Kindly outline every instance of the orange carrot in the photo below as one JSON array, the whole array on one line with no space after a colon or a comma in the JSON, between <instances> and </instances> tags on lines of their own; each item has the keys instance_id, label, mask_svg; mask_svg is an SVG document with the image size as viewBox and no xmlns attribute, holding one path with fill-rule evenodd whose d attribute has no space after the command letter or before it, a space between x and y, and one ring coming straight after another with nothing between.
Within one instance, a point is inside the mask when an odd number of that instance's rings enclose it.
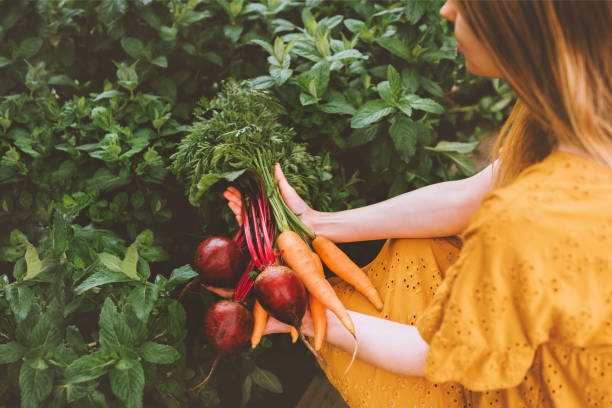
<instances>
[{"instance_id":1,"label":"orange carrot","mask_svg":"<svg viewBox=\"0 0 612 408\"><path fill-rule=\"evenodd\" d=\"M377 290L362 269L357 266L346 254L331 241L324 236L318 235L312 242L313 247L322 260L329 268L333 272L345 281L353 286L361 293L375 306L378 311L381 311L383 307L383 302Z\"/></svg>"},{"instance_id":2,"label":"orange carrot","mask_svg":"<svg viewBox=\"0 0 612 408\"><path fill-rule=\"evenodd\" d=\"M295 343L299 337L299 333L297 329L295 327L291 326L290 327L290 331L292 343Z\"/></svg>"},{"instance_id":3,"label":"orange carrot","mask_svg":"<svg viewBox=\"0 0 612 408\"><path fill-rule=\"evenodd\" d=\"M253 349L258 345L260 341L266 325L268 318L268 314L265 310L256 299L253 310L254 322L254 326L253 331L251 337L251 345Z\"/></svg>"},{"instance_id":4,"label":"orange carrot","mask_svg":"<svg viewBox=\"0 0 612 408\"><path fill-rule=\"evenodd\" d=\"M310 298L310 310L313 323L314 333L314 346L315 350L319 351L325 338L327 325L326 308L315 296L311 295ZM322 264L318 255L314 252L310 253L317 264L318 271L321 277L325 278Z\"/></svg>"},{"instance_id":5,"label":"orange carrot","mask_svg":"<svg viewBox=\"0 0 612 408\"><path fill-rule=\"evenodd\" d=\"M277 244L283 259L302 281L310 293L314 296L336 315L348 331L355 337L355 332L354 325L350 316L336 294L334 290L327 280L321 277L318 271L317 265L311 254L312 252L308 246L298 234L293 231L287 230L281 233L277 239Z\"/></svg>"}]
</instances>

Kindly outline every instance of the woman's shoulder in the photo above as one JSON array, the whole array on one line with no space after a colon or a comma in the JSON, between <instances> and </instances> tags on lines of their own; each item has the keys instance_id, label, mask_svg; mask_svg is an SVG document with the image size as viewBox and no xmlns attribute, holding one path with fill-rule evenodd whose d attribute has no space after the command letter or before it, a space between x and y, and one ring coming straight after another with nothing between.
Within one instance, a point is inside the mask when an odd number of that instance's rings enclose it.
<instances>
[{"instance_id":1,"label":"woman's shoulder","mask_svg":"<svg viewBox=\"0 0 612 408\"><path fill-rule=\"evenodd\" d=\"M473 217L464 235L464 239L476 233L485 233L514 238L519 242L533 242L541 239L550 242L555 237L582 236L589 241L595 231L600 231L608 242L612 246L612 180L612 171L596 163L570 153L562 152L555 152L541 162L531 166L524 171L508 186L494 190L484 197L481 207Z\"/></svg>"},{"instance_id":2,"label":"woman's shoulder","mask_svg":"<svg viewBox=\"0 0 612 408\"><path fill-rule=\"evenodd\" d=\"M598 208L606 215L610 215L609 207L612 203L612 171L594 162L571 153L557 151L553 153L542 161L527 168L508 186L494 190L483 198L482 208L486 211L504 211L518 217L528 215L533 212L547 212L561 216L567 213L577 214L581 212L591 212L595 209L595 214L599 214Z\"/></svg>"}]
</instances>

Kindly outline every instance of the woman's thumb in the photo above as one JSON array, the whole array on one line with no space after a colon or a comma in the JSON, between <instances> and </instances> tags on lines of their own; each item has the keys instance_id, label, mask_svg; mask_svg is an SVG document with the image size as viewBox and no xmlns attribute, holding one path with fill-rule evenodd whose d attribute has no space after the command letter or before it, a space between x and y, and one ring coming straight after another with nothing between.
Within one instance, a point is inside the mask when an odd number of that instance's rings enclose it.
<instances>
[{"instance_id":1,"label":"woman's thumb","mask_svg":"<svg viewBox=\"0 0 612 408\"><path fill-rule=\"evenodd\" d=\"M289 184L283 172L279 163L276 163L275 166L274 175L278 182L279 189L282 197L285 202L290 209L295 213L299 215L305 211L308 207L306 203L303 200L297 193L293 187Z\"/></svg>"}]
</instances>

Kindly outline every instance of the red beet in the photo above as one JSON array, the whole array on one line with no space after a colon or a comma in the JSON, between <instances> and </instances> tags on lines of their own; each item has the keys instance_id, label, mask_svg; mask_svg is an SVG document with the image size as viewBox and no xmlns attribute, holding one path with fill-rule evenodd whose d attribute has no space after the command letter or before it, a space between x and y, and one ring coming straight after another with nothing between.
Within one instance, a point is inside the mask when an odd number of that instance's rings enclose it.
<instances>
[{"instance_id":1,"label":"red beet","mask_svg":"<svg viewBox=\"0 0 612 408\"><path fill-rule=\"evenodd\" d=\"M267 267L258 275L253 286L256 298L265 310L278 320L296 328L302 341L306 346L321 363L326 366L326 363L322 356L314 350L301 331L302 319L305 313L307 305L307 292L302 282L289 267L277 265L272 265Z\"/></svg>"},{"instance_id":2,"label":"red beet","mask_svg":"<svg viewBox=\"0 0 612 408\"><path fill-rule=\"evenodd\" d=\"M257 299L264 309L280 321L300 329L302 319L305 313L307 304L307 296L305 288L301 281L290 268L284 266L274 265L266 268L255 280L254 289Z\"/></svg>"},{"instance_id":3,"label":"red beet","mask_svg":"<svg viewBox=\"0 0 612 408\"><path fill-rule=\"evenodd\" d=\"M239 280L242 274L244 266L244 261L242 253L239 247L233 240L223 237L209 237L199 245L194 256L194 263L199 272L200 280L204 283L211 286L227 288L235 286Z\"/></svg>"},{"instance_id":4,"label":"red beet","mask_svg":"<svg viewBox=\"0 0 612 408\"><path fill-rule=\"evenodd\" d=\"M207 310L203 322L203 334L206 341L209 344L217 351L217 356L207 377L199 384L190 390L194 390L201 387L209 381L220 358L235 353L249 341L253 330L254 321L252 313L239 303L227 300L222 300L217 302Z\"/></svg>"}]
</instances>

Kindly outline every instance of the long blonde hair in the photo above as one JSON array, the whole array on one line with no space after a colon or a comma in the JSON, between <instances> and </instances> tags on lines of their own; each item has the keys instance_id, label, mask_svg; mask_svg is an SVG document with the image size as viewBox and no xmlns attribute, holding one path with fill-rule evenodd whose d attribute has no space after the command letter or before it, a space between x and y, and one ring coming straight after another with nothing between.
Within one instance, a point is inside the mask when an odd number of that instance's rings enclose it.
<instances>
[{"instance_id":1,"label":"long blonde hair","mask_svg":"<svg viewBox=\"0 0 612 408\"><path fill-rule=\"evenodd\" d=\"M475 1L459 0L458 7L466 22L489 51L502 74L517 94L517 101L499 136L493 159L500 157L500 167L497 172L497 186L507 185L526 167L543 159L560 144L568 145L605 166L612 168L612 34L609 29L612 18L612 1L553 1L549 0L513 1Z\"/></svg>"}]
</instances>

